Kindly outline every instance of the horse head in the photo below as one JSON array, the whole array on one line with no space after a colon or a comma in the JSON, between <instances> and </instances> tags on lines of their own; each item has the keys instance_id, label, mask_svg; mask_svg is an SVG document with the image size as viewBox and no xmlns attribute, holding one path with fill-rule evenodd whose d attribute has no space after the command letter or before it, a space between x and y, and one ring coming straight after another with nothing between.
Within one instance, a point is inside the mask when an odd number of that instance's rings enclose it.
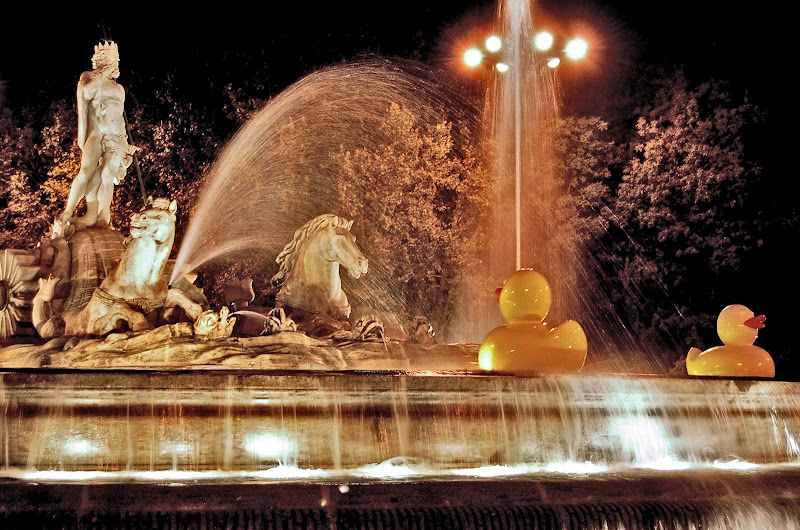
<instances>
[{"instance_id":1,"label":"horse head","mask_svg":"<svg viewBox=\"0 0 800 530\"><path fill-rule=\"evenodd\" d=\"M362 275L368 273L368 260L362 253L356 244L356 237L349 231L352 221L348 224L348 228L340 227L334 227L330 228L333 233L330 239L331 261L338 261L348 272L352 278L357 279Z\"/></svg>"},{"instance_id":2,"label":"horse head","mask_svg":"<svg viewBox=\"0 0 800 530\"><path fill-rule=\"evenodd\" d=\"M177 207L175 201L170 202L165 199L157 199L153 200L149 199L151 206L139 212L132 215L130 226L130 239L139 239L146 238L154 240L158 245L169 242L171 248L171 241L174 236L176 216L175 214Z\"/></svg>"}]
</instances>

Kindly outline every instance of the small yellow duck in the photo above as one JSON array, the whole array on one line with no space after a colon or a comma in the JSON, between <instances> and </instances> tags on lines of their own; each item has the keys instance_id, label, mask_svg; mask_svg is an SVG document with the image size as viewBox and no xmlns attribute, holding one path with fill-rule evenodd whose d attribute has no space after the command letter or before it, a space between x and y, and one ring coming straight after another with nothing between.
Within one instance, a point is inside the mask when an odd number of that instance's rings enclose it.
<instances>
[{"instance_id":1,"label":"small yellow duck","mask_svg":"<svg viewBox=\"0 0 800 530\"><path fill-rule=\"evenodd\" d=\"M772 358L766 350L754 345L759 329L765 328L765 315L756 316L745 305L729 305L721 311L717 321L717 332L724 345L713 347L705 351L693 347L688 352L686 364L689 375L702 376L750 377L760 377L771 378L775 376L775 366Z\"/></svg>"},{"instance_id":2,"label":"small yellow duck","mask_svg":"<svg viewBox=\"0 0 800 530\"><path fill-rule=\"evenodd\" d=\"M570 373L578 372L584 364L587 352L587 339L581 327L577 322L571 320L551 329L544 321L550 309L552 300L549 283L543 275L531 269L521 269L510 276L496 292L501 312L507 323L492 330L484 339L479 349L478 366L483 370Z\"/></svg>"}]
</instances>

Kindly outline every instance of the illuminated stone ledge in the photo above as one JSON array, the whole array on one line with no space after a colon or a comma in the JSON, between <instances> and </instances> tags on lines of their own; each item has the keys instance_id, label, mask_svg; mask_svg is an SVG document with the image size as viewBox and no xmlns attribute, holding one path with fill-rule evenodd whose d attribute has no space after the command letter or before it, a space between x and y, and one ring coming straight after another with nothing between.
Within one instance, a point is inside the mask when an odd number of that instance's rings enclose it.
<instances>
[{"instance_id":1,"label":"illuminated stone ledge","mask_svg":"<svg viewBox=\"0 0 800 530\"><path fill-rule=\"evenodd\" d=\"M431 478L438 481L443 475L477 477L545 473L582 473L626 469L678 470L695 467L718 467L736 472L754 465L794 464L800 461L800 384L782 382L672 379L632 377L568 377L534 378L425 372L179 371L13 371L1 372L0 454L5 455L4 475L8 477L46 480L49 472L115 472L135 473L174 472L194 479L219 473L249 473L251 478L280 479L281 470L318 471L360 479ZM385 462L372 476L357 472ZM286 480L312 477L289 475Z\"/></svg>"},{"instance_id":2,"label":"illuminated stone ledge","mask_svg":"<svg viewBox=\"0 0 800 530\"><path fill-rule=\"evenodd\" d=\"M394 341L380 342L350 342L312 339L301 333L282 333L270 336L202 341L190 337L178 338L171 337L171 326L164 326L144 335L122 340L84 340L68 351L62 350L66 339L35 343L25 342L0 346L0 369L42 368L123 368L168 369L241 368L263 370L409 370L464 370L477 369L477 344L442 344L426 346Z\"/></svg>"}]
</instances>

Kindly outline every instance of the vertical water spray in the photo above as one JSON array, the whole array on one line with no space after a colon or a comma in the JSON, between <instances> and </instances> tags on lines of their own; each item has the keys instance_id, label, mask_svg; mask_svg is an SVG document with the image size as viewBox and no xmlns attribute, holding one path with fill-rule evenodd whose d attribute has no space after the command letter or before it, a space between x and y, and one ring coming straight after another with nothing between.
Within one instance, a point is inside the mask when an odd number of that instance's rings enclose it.
<instances>
[{"instance_id":1,"label":"vertical water spray","mask_svg":"<svg viewBox=\"0 0 800 530\"><path fill-rule=\"evenodd\" d=\"M547 276L556 294L567 287L571 263L562 243L566 238L558 238L556 217L559 184L554 174L553 125L559 112L552 74L546 64L545 57L535 54L533 46L534 23L532 9L527 0L502 0L498 7L498 25L502 37L501 61L509 66L508 71L495 73L493 81L487 92L484 121L485 143L493 161L494 184L493 203L485 252L481 257L483 282L474 282L464 295L460 319L470 325L459 326L458 339L479 343L486 331L501 323L492 290L514 271L523 267L535 268ZM554 306L556 319L565 313L563 304Z\"/></svg>"}]
</instances>

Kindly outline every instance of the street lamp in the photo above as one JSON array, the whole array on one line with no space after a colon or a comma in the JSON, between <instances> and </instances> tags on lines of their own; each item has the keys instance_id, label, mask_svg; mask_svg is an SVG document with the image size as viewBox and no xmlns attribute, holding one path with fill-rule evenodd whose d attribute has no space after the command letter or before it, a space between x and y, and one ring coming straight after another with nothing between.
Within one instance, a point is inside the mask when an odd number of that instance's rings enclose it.
<instances>
[{"instance_id":1,"label":"street lamp","mask_svg":"<svg viewBox=\"0 0 800 530\"><path fill-rule=\"evenodd\" d=\"M488 57L493 59L493 66L499 72L504 73L509 70L510 65L499 60L499 53L503 46L502 38L496 35L491 35L486 39L482 48L474 46L466 50L463 56L463 63L470 68L476 68L484 63L484 59ZM588 53L588 42L581 37L575 37L567 41L562 51L563 56L571 60L576 61L585 58ZM556 37L548 31L541 31L534 36L532 43L535 50L542 53L551 51L556 43ZM547 58L547 65L554 70L561 64L561 57L553 55Z\"/></svg>"},{"instance_id":2,"label":"street lamp","mask_svg":"<svg viewBox=\"0 0 800 530\"><path fill-rule=\"evenodd\" d=\"M521 158L521 135L522 127L518 125L523 121L521 114L522 100L520 77L526 77L526 58L530 55L523 49L529 45L534 53L546 59L546 65L553 70L561 64L561 55L573 61L583 59L588 54L588 42L580 37L574 37L562 45L553 34L542 30L529 41L522 40L512 43L508 54L500 54L505 45L501 36L493 35L486 38L482 47L474 46L464 52L463 59L466 66L473 69L483 65L486 70L493 68L501 74L512 71L508 80L513 91L514 104L515 140L516 151L514 156L515 166L515 209L516 269L521 268L521 216L521 204L522 200L521 175L522 171ZM511 62L502 61L502 55L511 58ZM553 52L560 48L561 52Z\"/></svg>"}]
</instances>

